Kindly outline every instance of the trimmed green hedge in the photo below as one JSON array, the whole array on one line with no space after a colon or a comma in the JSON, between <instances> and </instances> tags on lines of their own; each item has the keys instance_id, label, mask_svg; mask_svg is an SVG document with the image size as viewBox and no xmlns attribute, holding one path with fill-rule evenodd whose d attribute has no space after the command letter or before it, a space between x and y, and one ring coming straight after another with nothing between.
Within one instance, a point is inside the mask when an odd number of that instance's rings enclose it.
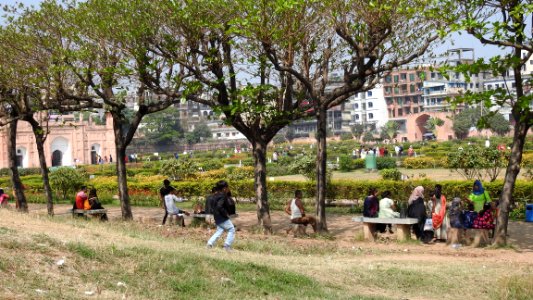
<instances>
[{"instance_id":1,"label":"trimmed green hedge","mask_svg":"<svg viewBox=\"0 0 533 300\"><path fill-rule=\"evenodd\" d=\"M371 181L362 180L358 181L348 180L333 181L328 187L327 196L331 199L363 199L366 195L369 188L376 187L379 191L390 190L395 200L406 201L414 187L420 185L424 187L427 193L438 182L426 179L424 180L394 181L385 180ZM305 197L314 197L316 193L315 183L308 181L268 181L267 186L270 197L287 199L293 196L294 190L299 189L305 191ZM162 184L164 176L136 176L128 180L128 187L130 192L157 193ZM188 197L195 196L206 196L217 179L202 179L195 181L174 182L171 184ZM460 180L452 181L438 181L443 187L443 193L450 199L456 196L467 197L471 190L473 182ZM251 198L255 196L253 179L245 180L228 181L235 196L239 198ZM533 196L533 182L518 179L516 183L513 196L515 200L531 200ZM118 191L116 177L100 177L89 180L88 185L107 192L114 192ZM32 175L21 177L27 190L34 192L42 191L41 176ZM502 179L494 182L485 182L484 186L491 196L496 198L503 186ZM5 187L11 185L8 177L0 177L0 186Z\"/></svg>"}]
</instances>

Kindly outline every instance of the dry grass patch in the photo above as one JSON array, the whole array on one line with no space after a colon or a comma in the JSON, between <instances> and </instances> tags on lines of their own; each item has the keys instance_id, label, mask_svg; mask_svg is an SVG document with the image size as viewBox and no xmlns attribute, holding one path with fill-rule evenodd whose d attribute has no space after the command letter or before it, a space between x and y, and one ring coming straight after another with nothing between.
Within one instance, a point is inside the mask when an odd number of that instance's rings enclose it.
<instances>
[{"instance_id":1,"label":"dry grass patch","mask_svg":"<svg viewBox=\"0 0 533 300\"><path fill-rule=\"evenodd\" d=\"M163 227L131 222L99 222L57 217L53 219L0 211L0 280L5 283L0 289L0 298L14 298L77 299L91 297L102 299L174 299L222 299L231 298L254 299L408 299L518 298L529 293L531 277L521 279L523 274L531 274L533 266L531 253L520 254L510 250L462 249L458 251L407 243L362 243L313 238L300 239L239 232L233 253L227 253L219 248L206 250L205 243L210 234L207 230L198 228Z\"/></svg>"}]
</instances>

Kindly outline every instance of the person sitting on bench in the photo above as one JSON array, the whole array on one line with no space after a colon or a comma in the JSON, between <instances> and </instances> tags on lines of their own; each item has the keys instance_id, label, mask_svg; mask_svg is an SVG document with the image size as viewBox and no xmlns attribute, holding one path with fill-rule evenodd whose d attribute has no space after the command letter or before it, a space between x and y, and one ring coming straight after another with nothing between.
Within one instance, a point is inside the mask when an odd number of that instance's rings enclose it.
<instances>
[{"instance_id":1,"label":"person sitting on bench","mask_svg":"<svg viewBox=\"0 0 533 300\"><path fill-rule=\"evenodd\" d=\"M302 190L295 190L295 198L288 202L285 208L286 213L291 216L291 224L300 224L306 226L309 224L313 227L315 234L317 229L316 220L313 216L306 216L302 201L301 202L302 194Z\"/></svg>"},{"instance_id":2,"label":"person sitting on bench","mask_svg":"<svg viewBox=\"0 0 533 300\"><path fill-rule=\"evenodd\" d=\"M93 188L89 191L89 195L88 198L85 202L84 204L84 208L85 210L89 210L104 209L99 200L97 194L97 189ZM100 215L100 220L103 221L108 221L108 218L106 213L104 213Z\"/></svg>"},{"instance_id":3,"label":"person sitting on bench","mask_svg":"<svg viewBox=\"0 0 533 300\"><path fill-rule=\"evenodd\" d=\"M168 194L164 196L165 202L165 207L166 205L167 213L171 216L175 216L180 217L177 219L181 219L181 226L185 228L185 223L183 218L180 215L184 214L188 216L191 215L186 211L182 210L176 207L175 203L178 202L183 202L183 198L179 197L176 196L177 192L176 188L172 188Z\"/></svg>"}]
</instances>

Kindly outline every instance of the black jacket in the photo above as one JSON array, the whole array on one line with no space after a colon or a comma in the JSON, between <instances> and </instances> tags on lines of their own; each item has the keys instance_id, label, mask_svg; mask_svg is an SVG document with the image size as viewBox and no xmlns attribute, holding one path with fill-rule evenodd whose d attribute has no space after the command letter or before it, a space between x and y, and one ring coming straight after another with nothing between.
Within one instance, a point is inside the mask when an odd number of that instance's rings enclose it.
<instances>
[{"instance_id":1,"label":"black jacket","mask_svg":"<svg viewBox=\"0 0 533 300\"><path fill-rule=\"evenodd\" d=\"M216 225L224 222L228 220L229 218L229 212L230 210L229 203L227 200L227 196L223 193L215 193L208 202L211 202L208 204L211 204L210 209L214 217Z\"/></svg>"}]
</instances>

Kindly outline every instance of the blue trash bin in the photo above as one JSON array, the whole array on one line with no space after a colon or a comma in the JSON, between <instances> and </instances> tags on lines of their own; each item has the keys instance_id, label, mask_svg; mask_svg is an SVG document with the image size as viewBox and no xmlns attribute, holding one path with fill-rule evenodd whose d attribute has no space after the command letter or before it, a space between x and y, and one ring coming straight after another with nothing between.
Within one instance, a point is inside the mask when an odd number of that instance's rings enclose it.
<instances>
[{"instance_id":1,"label":"blue trash bin","mask_svg":"<svg viewBox=\"0 0 533 300\"><path fill-rule=\"evenodd\" d=\"M525 221L528 222L533 222L533 204L526 204L526 208Z\"/></svg>"}]
</instances>

